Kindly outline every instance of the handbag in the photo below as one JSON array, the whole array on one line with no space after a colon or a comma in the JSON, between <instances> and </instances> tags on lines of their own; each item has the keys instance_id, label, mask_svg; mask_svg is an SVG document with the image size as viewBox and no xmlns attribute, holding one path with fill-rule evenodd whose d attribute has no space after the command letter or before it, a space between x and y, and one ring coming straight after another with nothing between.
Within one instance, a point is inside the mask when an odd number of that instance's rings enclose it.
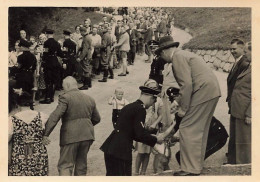
<instances>
[{"instance_id":1,"label":"handbag","mask_svg":"<svg viewBox=\"0 0 260 182\"><path fill-rule=\"evenodd\" d=\"M204 160L222 148L226 143L229 136L223 124L217 119L213 116L211 122L209 130L207 144L206 151L205 155ZM175 156L177 161L180 165L180 151L178 151Z\"/></svg>"}]
</instances>

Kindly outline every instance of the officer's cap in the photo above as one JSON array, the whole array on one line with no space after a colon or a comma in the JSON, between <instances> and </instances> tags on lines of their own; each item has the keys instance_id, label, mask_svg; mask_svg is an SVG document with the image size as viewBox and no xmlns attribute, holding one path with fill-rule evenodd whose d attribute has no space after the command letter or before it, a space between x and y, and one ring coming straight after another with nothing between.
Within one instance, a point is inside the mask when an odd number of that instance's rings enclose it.
<instances>
[{"instance_id":1,"label":"officer's cap","mask_svg":"<svg viewBox=\"0 0 260 182\"><path fill-rule=\"evenodd\" d=\"M156 81L152 79L148 79L144 84L144 85L139 87L139 88L142 92L143 93L149 95L158 96L158 95L161 91L159 87L159 85Z\"/></svg>"},{"instance_id":2,"label":"officer's cap","mask_svg":"<svg viewBox=\"0 0 260 182\"><path fill-rule=\"evenodd\" d=\"M44 32L47 34L54 34L54 30L50 29L48 29Z\"/></svg>"},{"instance_id":3,"label":"officer's cap","mask_svg":"<svg viewBox=\"0 0 260 182\"><path fill-rule=\"evenodd\" d=\"M70 35L72 33L68 30L63 30L63 34L66 35Z\"/></svg>"}]
</instances>

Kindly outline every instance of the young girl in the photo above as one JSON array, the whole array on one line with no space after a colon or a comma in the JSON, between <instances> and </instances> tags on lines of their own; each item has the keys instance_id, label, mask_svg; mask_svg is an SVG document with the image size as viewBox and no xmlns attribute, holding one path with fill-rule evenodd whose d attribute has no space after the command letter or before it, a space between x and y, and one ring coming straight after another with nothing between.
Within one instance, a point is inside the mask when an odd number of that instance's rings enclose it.
<instances>
[{"instance_id":1,"label":"young girl","mask_svg":"<svg viewBox=\"0 0 260 182\"><path fill-rule=\"evenodd\" d=\"M149 161L151 150L152 148L149 146L139 142L136 142L135 146L135 150L139 152L138 153L136 158L135 169L135 175L145 175L146 171ZM145 128L148 130L157 130L157 125L161 122L162 118L161 113L162 103L161 99L157 98L157 102L148 110L148 118L145 123ZM141 172L140 170L141 167Z\"/></svg>"},{"instance_id":2,"label":"young girl","mask_svg":"<svg viewBox=\"0 0 260 182\"><path fill-rule=\"evenodd\" d=\"M115 95L110 97L109 102L108 100L108 104L113 106L112 117L112 119L113 127L116 128L118 118L121 110L125 105L129 104L129 103L124 97L123 99L124 92L122 88L121 87L117 87L115 91Z\"/></svg>"}]
</instances>

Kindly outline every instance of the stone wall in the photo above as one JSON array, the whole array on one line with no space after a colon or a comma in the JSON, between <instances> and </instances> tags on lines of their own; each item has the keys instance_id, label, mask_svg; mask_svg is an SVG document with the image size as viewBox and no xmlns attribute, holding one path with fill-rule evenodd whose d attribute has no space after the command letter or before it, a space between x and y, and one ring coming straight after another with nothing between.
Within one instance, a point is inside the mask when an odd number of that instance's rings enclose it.
<instances>
[{"instance_id":1,"label":"stone wall","mask_svg":"<svg viewBox=\"0 0 260 182\"><path fill-rule=\"evenodd\" d=\"M218 49L212 50L195 50L185 49L192 52L202 57L205 62L209 65L209 67L213 68L213 69L229 73L235 61L235 60L230 51L231 50L216 50Z\"/></svg>"}]
</instances>

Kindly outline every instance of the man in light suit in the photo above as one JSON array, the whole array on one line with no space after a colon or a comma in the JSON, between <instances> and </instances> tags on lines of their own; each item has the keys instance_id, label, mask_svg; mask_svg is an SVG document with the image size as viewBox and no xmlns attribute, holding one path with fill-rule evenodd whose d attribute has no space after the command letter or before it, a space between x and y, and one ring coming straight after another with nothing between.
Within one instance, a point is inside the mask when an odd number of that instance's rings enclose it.
<instances>
[{"instance_id":1,"label":"man in light suit","mask_svg":"<svg viewBox=\"0 0 260 182\"><path fill-rule=\"evenodd\" d=\"M227 100L229 108L230 120L230 136L228 148L228 159L227 163L232 164L240 164L251 163L251 107L251 51L251 45L244 48L244 42L238 39L231 40L231 52L234 57L236 61L232 69L229 74L227 79L228 93ZM248 54L244 56L244 50Z\"/></svg>"},{"instance_id":2,"label":"man in light suit","mask_svg":"<svg viewBox=\"0 0 260 182\"><path fill-rule=\"evenodd\" d=\"M179 42L175 42L171 36L165 36L160 39L159 44L159 48L154 52L160 55L165 61L172 64L173 74L180 88L180 96L173 103L171 107L178 108L178 116L182 118L179 128L180 138L181 171L173 174L177 176L184 176L199 175L202 169L206 148L208 133L211 120L218 101L221 94L218 81L212 71L200 57L190 52L178 49Z\"/></svg>"},{"instance_id":3,"label":"man in light suit","mask_svg":"<svg viewBox=\"0 0 260 182\"><path fill-rule=\"evenodd\" d=\"M60 158L58 164L58 170L60 176L71 176L74 168L74 176L85 176L87 172L87 154L91 145L94 140L94 126L100 122L100 116L93 98L85 94L78 90L77 81L73 77L69 76L63 80L63 86L65 93L59 96L59 102L57 107L51 114L45 126L45 131L43 139L43 143L48 144L49 142L48 137L51 133L57 124L60 119L62 119L62 124L60 132Z\"/></svg>"},{"instance_id":4,"label":"man in light suit","mask_svg":"<svg viewBox=\"0 0 260 182\"><path fill-rule=\"evenodd\" d=\"M129 35L126 31L126 27L124 26L122 26L121 29L121 33L118 43L117 42L114 46L113 45L111 49L113 50L113 49L118 47L120 52L120 59L122 60L123 66L122 73L121 73L117 76L125 76L129 73L127 69L127 53L129 52L130 48L130 40Z\"/></svg>"}]
</instances>

